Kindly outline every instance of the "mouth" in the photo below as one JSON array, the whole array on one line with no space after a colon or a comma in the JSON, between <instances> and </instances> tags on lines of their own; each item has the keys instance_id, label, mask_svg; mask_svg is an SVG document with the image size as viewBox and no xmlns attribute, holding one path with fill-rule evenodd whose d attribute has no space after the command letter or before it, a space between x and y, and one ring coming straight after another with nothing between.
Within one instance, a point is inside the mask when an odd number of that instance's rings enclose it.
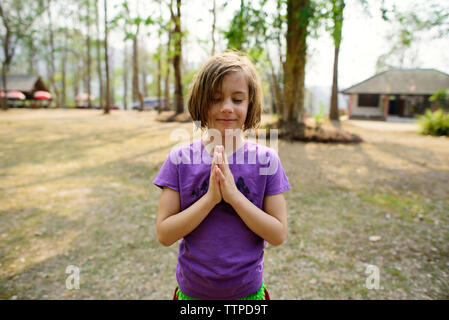
<instances>
[{"instance_id":1,"label":"mouth","mask_svg":"<svg viewBox=\"0 0 449 320\"><path fill-rule=\"evenodd\" d=\"M217 121L224 123L230 123L236 121L236 119L217 119Z\"/></svg>"}]
</instances>

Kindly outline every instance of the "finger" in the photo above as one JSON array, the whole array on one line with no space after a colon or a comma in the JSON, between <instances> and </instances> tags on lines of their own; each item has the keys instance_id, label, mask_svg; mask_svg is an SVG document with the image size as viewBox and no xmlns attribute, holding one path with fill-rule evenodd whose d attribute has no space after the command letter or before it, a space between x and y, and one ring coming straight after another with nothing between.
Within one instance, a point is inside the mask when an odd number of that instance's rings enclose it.
<instances>
[{"instance_id":1,"label":"finger","mask_svg":"<svg viewBox=\"0 0 449 320\"><path fill-rule=\"evenodd\" d=\"M219 171L220 170L216 164L215 169L215 175L214 175L216 178L217 183L219 183L220 180Z\"/></svg>"},{"instance_id":2,"label":"finger","mask_svg":"<svg viewBox=\"0 0 449 320\"><path fill-rule=\"evenodd\" d=\"M210 173L210 182L208 183L212 184L213 181L217 179L216 174L214 168L214 167L213 165Z\"/></svg>"},{"instance_id":3,"label":"finger","mask_svg":"<svg viewBox=\"0 0 449 320\"><path fill-rule=\"evenodd\" d=\"M216 155L216 162L217 164L222 163L221 153L219 148L217 148Z\"/></svg>"},{"instance_id":4,"label":"finger","mask_svg":"<svg viewBox=\"0 0 449 320\"><path fill-rule=\"evenodd\" d=\"M217 161L218 153L217 151L214 151L212 165L213 167L216 163L217 165Z\"/></svg>"},{"instance_id":5,"label":"finger","mask_svg":"<svg viewBox=\"0 0 449 320\"><path fill-rule=\"evenodd\" d=\"M217 150L220 156L221 154L223 160L224 156L223 157L224 150L223 152L224 148L222 145L219 145L217 148L219 149Z\"/></svg>"},{"instance_id":6,"label":"finger","mask_svg":"<svg viewBox=\"0 0 449 320\"><path fill-rule=\"evenodd\" d=\"M224 162L222 154L220 153L218 156L217 161L218 159L217 164L219 168L220 170L221 168L222 173L225 173L226 171L225 162Z\"/></svg>"},{"instance_id":7,"label":"finger","mask_svg":"<svg viewBox=\"0 0 449 320\"><path fill-rule=\"evenodd\" d=\"M222 148L222 154L221 152L222 158L222 162L221 162L223 165L219 167L222 169L223 173L228 173L230 172L229 165L224 148Z\"/></svg>"},{"instance_id":8,"label":"finger","mask_svg":"<svg viewBox=\"0 0 449 320\"><path fill-rule=\"evenodd\" d=\"M228 162L226 161L227 159L226 154L224 146L221 145L219 151L220 149L220 154L222 155L223 163Z\"/></svg>"},{"instance_id":9,"label":"finger","mask_svg":"<svg viewBox=\"0 0 449 320\"><path fill-rule=\"evenodd\" d=\"M213 159L212 160L211 167L212 165L212 169L215 161L216 156L215 158L215 151L212 155Z\"/></svg>"},{"instance_id":10,"label":"finger","mask_svg":"<svg viewBox=\"0 0 449 320\"><path fill-rule=\"evenodd\" d=\"M217 164L217 175L219 176L220 180L223 180L224 182L225 178L225 177L221 170L218 166Z\"/></svg>"},{"instance_id":11,"label":"finger","mask_svg":"<svg viewBox=\"0 0 449 320\"><path fill-rule=\"evenodd\" d=\"M214 167L216 164L215 158L216 159L214 155L211 165L211 171L213 171Z\"/></svg>"},{"instance_id":12,"label":"finger","mask_svg":"<svg viewBox=\"0 0 449 320\"><path fill-rule=\"evenodd\" d=\"M220 146L218 145L214 147L214 154L219 154L220 152Z\"/></svg>"}]
</instances>

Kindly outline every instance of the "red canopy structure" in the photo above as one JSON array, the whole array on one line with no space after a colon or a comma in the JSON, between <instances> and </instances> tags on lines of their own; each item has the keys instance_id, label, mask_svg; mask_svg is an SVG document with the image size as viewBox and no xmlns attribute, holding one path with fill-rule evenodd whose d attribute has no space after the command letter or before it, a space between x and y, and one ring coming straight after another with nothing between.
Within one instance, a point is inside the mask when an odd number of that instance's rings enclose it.
<instances>
[{"instance_id":1,"label":"red canopy structure","mask_svg":"<svg viewBox=\"0 0 449 320\"><path fill-rule=\"evenodd\" d=\"M6 98L8 99L19 100L25 100L26 98L26 97L22 92L14 90L10 91L9 90L6 94Z\"/></svg>"},{"instance_id":2,"label":"red canopy structure","mask_svg":"<svg viewBox=\"0 0 449 320\"><path fill-rule=\"evenodd\" d=\"M86 93L81 93L79 94L75 97L76 102L77 101L85 101L92 100L92 96L90 96Z\"/></svg>"},{"instance_id":3,"label":"red canopy structure","mask_svg":"<svg viewBox=\"0 0 449 320\"><path fill-rule=\"evenodd\" d=\"M50 100L52 99L52 95L49 92L45 91L37 91L33 94L33 98L37 100Z\"/></svg>"}]
</instances>

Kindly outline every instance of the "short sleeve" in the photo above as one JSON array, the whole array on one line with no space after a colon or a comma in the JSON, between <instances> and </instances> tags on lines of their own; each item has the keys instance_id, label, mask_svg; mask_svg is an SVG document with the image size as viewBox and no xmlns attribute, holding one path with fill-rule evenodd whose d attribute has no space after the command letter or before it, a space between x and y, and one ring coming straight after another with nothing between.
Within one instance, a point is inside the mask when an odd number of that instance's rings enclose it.
<instances>
[{"instance_id":1,"label":"short sleeve","mask_svg":"<svg viewBox=\"0 0 449 320\"><path fill-rule=\"evenodd\" d=\"M180 191L179 184L179 165L176 164L177 155L180 151L178 147L171 150L169 155L164 163L152 183L162 189L166 186L177 191Z\"/></svg>"},{"instance_id":2,"label":"short sleeve","mask_svg":"<svg viewBox=\"0 0 449 320\"><path fill-rule=\"evenodd\" d=\"M279 157L277 153L273 149L270 153L270 157L268 169L267 174L267 181L264 196L274 195L291 189L288 179L284 171Z\"/></svg>"}]
</instances>

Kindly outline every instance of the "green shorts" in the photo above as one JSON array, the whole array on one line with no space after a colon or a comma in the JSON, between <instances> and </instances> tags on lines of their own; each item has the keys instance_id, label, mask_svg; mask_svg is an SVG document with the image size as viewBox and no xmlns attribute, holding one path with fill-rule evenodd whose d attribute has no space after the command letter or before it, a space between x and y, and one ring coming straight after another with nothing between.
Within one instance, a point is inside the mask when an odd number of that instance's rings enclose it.
<instances>
[{"instance_id":1,"label":"green shorts","mask_svg":"<svg viewBox=\"0 0 449 320\"><path fill-rule=\"evenodd\" d=\"M252 294L248 296L236 299L234 300L270 300L270 298L267 290L265 284L264 286L263 282L259 290L253 294ZM199 299L193 298L186 295L180 291L179 286L177 286L175 290L173 300L201 300Z\"/></svg>"}]
</instances>

